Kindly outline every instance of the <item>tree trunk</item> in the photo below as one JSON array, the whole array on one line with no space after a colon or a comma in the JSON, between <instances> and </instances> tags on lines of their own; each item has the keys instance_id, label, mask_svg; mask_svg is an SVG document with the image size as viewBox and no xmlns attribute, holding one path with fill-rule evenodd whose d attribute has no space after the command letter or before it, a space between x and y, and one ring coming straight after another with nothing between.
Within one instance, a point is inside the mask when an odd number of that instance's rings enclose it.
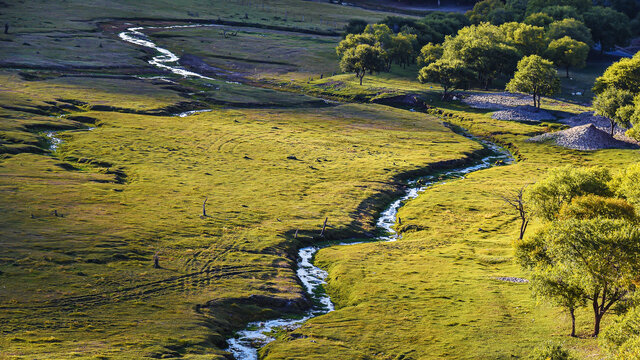
<instances>
[{"instance_id":1,"label":"tree trunk","mask_svg":"<svg viewBox=\"0 0 640 360\"><path fill-rule=\"evenodd\" d=\"M615 122L613 121L611 121L610 134L613 138L614 134Z\"/></svg>"},{"instance_id":2,"label":"tree trunk","mask_svg":"<svg viewBox=\"0 0 640 360\"><path fill-rule=\"evenodd\" d=\"M359 82L361 86L362 84L364 75L364 71L360 77L359 75Z\"/></svg>"},{"instance_id":3,"label":"tree trunk","mask_svg":"<svg viewBox=\"0 0 640 360\"><path fill-rule=\"evenodd\" d=\"M600 329L600 324L602 317L603 314L601 314L598 312L596 312L594 318L594 326L593 337L597 337L599 335Z\"/></svg>"},{"instance_id":4,"label":"tree trunk","mask_svg":"<svg viewBox=\"0 0 640 360\"><path fill-rule=\"evenodd\" d=\"M534 107L538 108L537 107L536 99L536 95L534 92L533 97L533 103Z\"/></svg>"},{"instance_id":5,"label":"tree trunk","mask_svg":"<svg viewBox=\"0 0 640 360\"><path fill-rule=\"evenodd\" d=\"M574 308L570 308L569 310L572 322L572 327L570 336L572 337L576 337L575 330L575 310Z\"/></svg>"},{"instance_id":6,"label":"tree trunk","mask_svg":"<svg viewBox=\"0 0 640 360\"><path fill-rule=\"evenodd\" d=\"M527 226L529 221L524 217L522 217L522 224L521 224L519 240L523 240L524 235L526 231Z\"/></svg>"},{"instance_id":7,"label":"tree trunk","mask_svg":"<svg viewBox=\"0 0 640 360\"><path fill-rule=\"evenodd\" d=\"M566 77L569 78L569 66L567 66L566 69Z\"/></svg>"}]
</instances>

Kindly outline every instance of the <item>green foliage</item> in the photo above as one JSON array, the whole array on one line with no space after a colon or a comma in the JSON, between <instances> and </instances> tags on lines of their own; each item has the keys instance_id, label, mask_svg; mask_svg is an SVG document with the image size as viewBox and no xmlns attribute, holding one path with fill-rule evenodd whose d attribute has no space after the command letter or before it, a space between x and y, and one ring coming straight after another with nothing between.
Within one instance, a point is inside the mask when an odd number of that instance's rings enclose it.
<instances>
[{"instance_id":1,"label":"green foliage","mask_svg":"<svg viewBox=\"0 0 640 360\"><path fill-rule=\"evenodd\" d=\"M505 5L503 1L499 0L483 0L476 3L472 10L467 11L465 15L469 18L469 21L473 24L478 24L489 21L488 15L495 10L499 9L503 9Z\"/></svg>"},{"instance_id":2,"label":"green foliage","mask_svg":"<svg viewBox=\"0 0 640 360\"><path fill-rule=\"evenodd\" d=\"M615 192L615 194L624 198L629 202L637 207L640 206L640 186L637 185L640 184L640 163L634 163L622 169L613 175L610 185L611 189Z\"/></svg>"},{"instance_id":3,"label":"green foliage","mask_svg":"<svg viewBox=\"0 0 640 360\"><path fill-rule=\"evenodd\" d=\"M550 24L547 31L547 37L551 40L560 39L567 36L573 39L584 43L592 47L593 42L590 30L581 21L574 19L565 19L560 21L556 21Z\"/></svg>"},{"instance_id":4,"label":"green foliage","mask_svg":"<svg viewBox=\"0 0 640 360\"><path fill-rule=\"evenodd\" d=\"M635 95L636 94L640 93L640 53L636 53L632 58L624 58L610 65L601 76L597 78L593 90L597 95L609 88L615 88L629 91Z\"/></svg>"},{"instance_id":5,"label":"green foliage","mask_svg":"<svg viewBox=\"0 0 640 360\"><path fill-rule=\"evenodd\" d=\"M571 202L573 198L590 194L608 197L613 194L607 183L611 180L611 175L607 169L599 167L583 168L578 168L570 166L565 166L551 169L544 178L528 188L525 194L527 202L531 208L533 214L548 221L555 220L562 206Z\"/></svg>"},{"instance_id":6,"label":"green foliage","mask_svg":"<svg viewBox=\"0 0 640 360\"><path fill-rule=\"evenodd\" d=\"M516 256L520 263L535 275L532 280L537 282L539 277L555 279L559 279L570 288L581 289L582 299L592 304L594 310L595 320L593 335L598 336L600 329L600 321L613 305L629 296L635 289L635 281L640 275L640 230L632 223L622 220L597 217L586 220L570 219L552 222L531 237L520 243L516 243Z\"/></svg>"},{"instance_id":7,"label":"green foliage","mask_svg":"<svg viewBox=\"0 0 640 360\"><path fill-rule=\"evenodd\" d=\"M403 33L398 33L392 37L391 46L386 50L389 61L395 61L399 64L405 66L411 64L415 58L415 49L417 45L417 39L416 35Z\"/></svg>"},{"instance_id":8,"label":"green foliage","mask_svg":"<svg viewBox=\"0 0 640 360\"><path fill-rule=\"evenodd\" d=\"M608 352L612 358L617 360L638 359L640 355L640 307L636 307L623 315L617 316L612 323L603 330L600 343L604 350Z\"/></svg>"},{"instance_id":9,"label":"green foliage","mask_svg":"<svg viewBox=\"0 0 640 360\"><path fill-rule=\"evenodd\" d=\"M386 63L384 51L378 46L373 46L365 44L361 44L354 48L350 48L344 53L340 62L340 67L342 71L349 72L354 72L359 79L361 85L366 72L378 72L386 69Z\"/></svg>"},{"instance_id":10,"label":"green foliage","mask_svg":"<svg viewBox=\"0 0 640 360\"><path fill-rule=\"evenodd\" d=\"M633 111L633 94L629 91L611 87L606 89L595 97L593 102L593 106L597 115L600 115L608 118L610 122L610 133L613 137L615 125L625 128L630 125L631 112Z\"/></svg>"},{"instance_id":11,"label":"green foliage","mask_svg":"<svg viewBox=\"0 0 640 360\"><path fill-rule=\"evenodd\" d=\"M509 22L516 21L517 16L514 12L505 8L496 8L489 13L486 18L491 24L496 25L500 25Z\"/></svg>"},{"instance_id":12,"label":"green foliage","mask_svg":"<svg viewBox=\"0 0 640 360\"><path fill-rule=\"evenodd\" d=\"M574 197L570 203L565 203L560 210L557 218L561 220L573 219L586 220L598 217L612 219L622 219L631 222L636 222L638 218L634 207L624 199L600 196L592 194Z\"/></svg>"},{"instance_id":13,"label":"green foliage","mask_svg":"<svg viewBox=\"0 0 640 360\"><path fill-rule=\"evenodd\" d=\"M443 99L447 98L449 94L452 90L466 86L472 79L475 75L475 73L467 67L465 63L459 60L440 59L419 70L418 80L423 83L426 82L432 82L440 84L443 89Z\"/></svg>"},{"instance_id":14,"label":"green foliage","mask_svg":"<svg viewBox=\"0 0 640 360\"><path fill-rule=\"evenodd\" d=\"M529 0L527 4L527 14L533 14L531 13L541 12L545 8L551 6L570 6L576 9L580 13L584 12L588 10L592 7L592 0Z\"/></svg>"},{"instance_id":15,"label":"green foliage","mask_svg":"<svg viewBox=\"0 0 640 360\"><path fill-rule=\"evenodd\" d=\"M363 32L364 31L368 24L366 20L358 19L351 19L345 26L343 37L345 37L350 34L359 34Z\"/></svg>"},{"instance_id":16,"label":"green foliage","mask_svg":"<svg viewBox=\"0 0 640 360\"><path fill-rule=\"evenodd\" d=\"M573 360L574 358L562 345L553 343L548 343L534 349L527 358L527 360Z\"/></svg>"},{"instance_id":17,"label":"green foliage","mask_svg":"<svg viewBox=\"0 0 640 360\"><path fill-rule=\"evenodd\" d=\"M540 107L540 100L541 96L549 96L559 91L560 83L557 74L551 62L542 58L537 55L531 55L525 57L517 63L517 70L513 77L506 86L507 91L531 94L533 96L534 106Z\"/></svg>"},{"instance_id":18,"label":"green foliage","mask_svg":"<svg viewBox=\"0 0 640 360\"><path fill-rule=\"evenodd\" d=\"M505 9L506 9L510 11L515 15L516 21L520 21L525 17L527 2L527 0L506 0L505 5Z\"/></svg>"},{"instance_id":19,"label":"green foliage","mask_svg":"<svg viewBox=\"0 0 640 360\"><path fill-rule=\"evenodd\" d=\"M374 46L377 42L376 38L371 34L348 34L345 39L341 41L336 48L336 52L338 56L342 57L347 50L356 48L359 44L360 45L364 44Z\"/></svg>"},{"instance_id":20,"label":"green foliage","mask_svg":"<svg viewBox=\"0 0 640 360\"><path fill-rule=\"evenodd\" d=\"M516 22L510 22L502 25L499 27L506 37L506 41L514 46L525 56L534 54L541 55L543 51L547 46L547 41L545 37L545 32L544 28Z\"/></svg>"},{"instance_id":21,"label":"green foliage","mask_svg":"<svg viewBox=\"0 0 640 360\"><path fill-rule=\"evenodd\" d=\"M569 68L584 68L586 65L586 61L589 51L589 46L583 42L578 41L566 36L565 37L551 41L546 52L547 57L553 61L556 66L566 68L566 76L569 77Z\"/></svg>"},{"instance_id":22,"label":"green foliage","mask_svg":"<svg viewBox=\"0 0 640 360\"><path fill-rule=\"evenodd\" d=\"M480 85L486 88L491 84L493 80L500 76L511 76L521 55L516 48L508 43L504 33L496 26L487 23L483 23L479 25L474 25L461 29L455 37L448 37L443 44L443 59L459 60L468 65L468 67L477 73Z\"/></svg>"},{"instance_id":23,"label":"green foliage","mask_svg":"<svg viewBox=\"0 0 640 360\"><path fill-rule=\"evenodd\" d=\"M556 21L559 21L572 18L583 22L583 16L579 13L575 7L566 5L554 5L552 6L548 6L542 9L540 12L548 15Z\"/></svg>"},{"instance_id":24,"label":"green foliage","mask_svg":"<svg viewBox=\"0 0 640 360\"><path fill-rule=\"evenodd\" d=\"M530 15L525 18L523 22L530 25L546 28L555 20L552 17L547 14L541 12L537 12Z\"/></svg>"},{"instance_id":25,"label":"green foliage","mask_svg":"<svg viewBox=\"0 0 640 360\"><path fill-rule=\"evenodd\" d=\"M607 7L595 6L584 14L584 21L586 26L590 28L593 41L600 44L602 52L613 50L616 45L623 46L628 45L631 35L630 19L624 14Z\"/></svg>"},{"instance_id":26,"label":"green foliage","mask_svg":"<svg viewBox=\"0 0 640 360\"><path fill-rule=\"evenodd\" d=\"M441 58L443 54L443 48L441 44L429 43L423 46L417 59L417 63L419 67L423 67L427 66Z\"/></svg>"}]
</instances>

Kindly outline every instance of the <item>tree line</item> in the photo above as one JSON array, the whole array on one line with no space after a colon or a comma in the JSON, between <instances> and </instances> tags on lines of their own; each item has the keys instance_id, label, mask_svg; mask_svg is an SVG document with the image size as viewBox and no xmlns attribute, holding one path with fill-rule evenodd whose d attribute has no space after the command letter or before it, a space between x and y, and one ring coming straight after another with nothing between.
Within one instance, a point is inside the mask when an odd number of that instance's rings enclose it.
<instances>
[{"instance_id":1,"label":"tree line","mask_svg":"<svg viewBox=\"0 0 640 360\"><path fill-rule=\"evenodd\" d=\"M594 5L590 0L483 0L475 4L474 8L465 14L457 14L434 12L420 19L411 19L399 17L387 17L378 24L369 24L360 20L351 20L345 29L345 39L338 45L337 52L341 59L340 68L346 72L354 72L361 82L366 73L390 71L393 62L403 67L416 62L419 68L418 80L440 84L443 89L443 98L448 98L453 90L477 86L487 89L498 79L509 79L513 77L517 69L549 71L549 64L563 69L567 78L571 68L585 67L590 50L595 46L602 52L612 50L615 46L627 44L633 33L629 14L615 9L625 10L632 15L636 14L638 9L620 1L609 2L615 6ZM551 95L558 90L556 78L541 76L549 81L539 88L533 88L523 80L532 74L522 73L511 81L508 90L531 93L536 105L540 96Z\"/></svg>"}]
</instances>

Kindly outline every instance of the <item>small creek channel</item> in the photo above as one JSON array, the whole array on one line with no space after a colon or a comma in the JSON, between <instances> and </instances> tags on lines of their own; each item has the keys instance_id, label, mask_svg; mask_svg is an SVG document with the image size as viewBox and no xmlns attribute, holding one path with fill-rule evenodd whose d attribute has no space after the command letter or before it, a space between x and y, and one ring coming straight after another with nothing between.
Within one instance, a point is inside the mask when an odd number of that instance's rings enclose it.
<instances>
[{"instance_id":1,"label":"small creek channel","mask_svg":"<svg viewBox=\"0 0 640 360\"><path fill-rule=\"evenodd\" d=\"M297 274L314 306L300 317L288 317L259 322L250 323L245 329L237 332L235 337L228 340L229 346L226 350L232 353L237 360L257 360L259 348L274 340L270 334L279 329L295 329L311 318L334 311L334 306L330 298L323 290L327 272L313 265L313 257L321 247L310 246L302 248L298 251ZM395 201L382 213L377 221L377 226L384 235L364 241L356 241L337 243L331 243L324 246L342 246L358 244L365 242L386 242L398 240L401 236L394 229L398 211L406 201L413 199L428 188L446 181L457 179L463 179L469 173L491 167L498 163L510 163L514 160L510 153L494 144L468 136L469 138L479 142L491 153L474 164L424 177L408 182L408 189L403 196ZM177 64L179 57L168 50L157 46L141 31L145 29L166 29L217 25L201 25L186 25L159 27L133 27L119 34L120 39L133 44L153 49L161 53L149 60L150 64L184 77L195 77L208 80L214 79L192 72L181 67ZM175 116L184 117L210 110L200 110L181 113Z\"/></svg>"}]
</instances>

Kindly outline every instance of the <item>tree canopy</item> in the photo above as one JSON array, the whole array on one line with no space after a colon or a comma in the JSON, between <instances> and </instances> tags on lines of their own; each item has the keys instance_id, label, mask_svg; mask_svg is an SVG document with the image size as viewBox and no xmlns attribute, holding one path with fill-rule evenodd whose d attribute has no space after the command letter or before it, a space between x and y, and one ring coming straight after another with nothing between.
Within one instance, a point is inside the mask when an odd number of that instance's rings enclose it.
<instances>
[{"instance_id":1,"label":"tree canopy","mask_svg":"<svg viewBox=\"0 0 640 360\"><path fill-rule=\"evenodd\" d=\"M592 47L593 42L590 30L581 21L574 19L564 19L562 20L553 22L549 26L547 32L547 37L551 40L559 39L567 36L573 39L584 43Z\"/></svg>"},{"instance_id":2,"label":"tree canopy","mask_svg":"<svg viewBox=\"0 0 640 360\"><path fill-rule=\"evenodd\" d=\"M616 88L622 90L627 90L634 94L640 93L640 53L636 53L632 58L624 58L614 63L605 70L604 74L596 79L593 91L598 94L604 91L608 88Z\"/></svg>"},{"instance_id":3,"label":"tree canopy","mask_svg":"<svg viewBox=\"0 0 640 360\"><path fill-rule=\"evenodd\" d=\"M423 46L417 59L417 63L419 67L427 66L441 58L443 54L443 48L441 44L429 43Z\"/></svg>"},{"instance_id":4,"label":"tree canopy","mask_svg":"<svg viewBox=\"0 0 640 360\"><path fill-rule=\"evenodd\" d=\"M571 166L565 166L550 170L546 177L528 188L526 195L526 199L534 215L548 221L555 220L562 206L569 203L576 197L592 194L606 197L613 195L607 183L611 180L611 174L607 169L598 167L584 168L578 168Z\"/></svg>"},{"instance_id":5,"label":"tree canopy","mask_svg":"<svg viewBox=\"0 0 640 360\"><path fill-rule=\"evenodd\" d=\"M361 44L354 48L350 48L345 51L340 62L340 68L346 72L354 72L359 79L361 85L366 72L381 71L385 69L386 64L383 50L378 46L373 46L366 44Z\"/></svg>"},{"instance_id":6,"label":"tree canopy","mask_svg":"<svg viewBox=\"0 0 640 360\"><path fill-rule=\"evenodd\" d=\"M582 42L573 39L567 36L551 41L546 52L548 58L552 60L556 66L561 67L566 69L566 77L569 77L569 70L571 67L576 68L582 68L586 66L586 61L589 51L589 46Z\"/></svg>"},{"instance_id":7,"label":"tree canopy","mask_svg":"<svg viewBox=\"0 0 640 360\"><path fill-rule=\"evenodd\" d=\"M613 50L617 44L621 46L627 45L631 37L630 22L629 18L624 14L608 7L595 6L588 11L584 13L584 21L586 26L590 28L593 41L600 44L601 48L601 52Z\"/></svg>"},{"instance_id":8,"label":"tree canopy","mask_svg":"<svg viewBox=\"0 0 640 360\"><path fill-rule=\"evenodd\" d=\"M460 60L440 59L420 69L418 78L421 83L432 82L440 84L443 89L443 94L442 98L446 99L451 91L459 88L466 87L467 85L475 75L473 71L467 67L465 63Z\"/></svg>"},{"instance_id":9,"label":"tree canopy","mask_svg":"<svg viewBox=\"0 0 640 360\"><path fill-rule=\"evenodd\" d=\"M620 89L613 87L606 89L594 98L593 105L596 114L608 118L610 122L610 135L613 136L615 125L625 128L629 127L630 123L630 117L634 110L633 103L634 95L629 91Z\"/></svg>"},{"instance_id":10,"label":"tree canopy","mask_svg":"<svg viewBox=\"0 0 640 360\"><path fill-rule=\"evenodd\" d=\"M516 72L513 77L506 86L507 91L531 94L533 97L534 106L540 107L540 100L541 96L548 96L556 93L559 89L559 80L555 69L550 61L544 59L537 55L531 55L523 58L518 63Z\"/></svg>"}]
</instances>

